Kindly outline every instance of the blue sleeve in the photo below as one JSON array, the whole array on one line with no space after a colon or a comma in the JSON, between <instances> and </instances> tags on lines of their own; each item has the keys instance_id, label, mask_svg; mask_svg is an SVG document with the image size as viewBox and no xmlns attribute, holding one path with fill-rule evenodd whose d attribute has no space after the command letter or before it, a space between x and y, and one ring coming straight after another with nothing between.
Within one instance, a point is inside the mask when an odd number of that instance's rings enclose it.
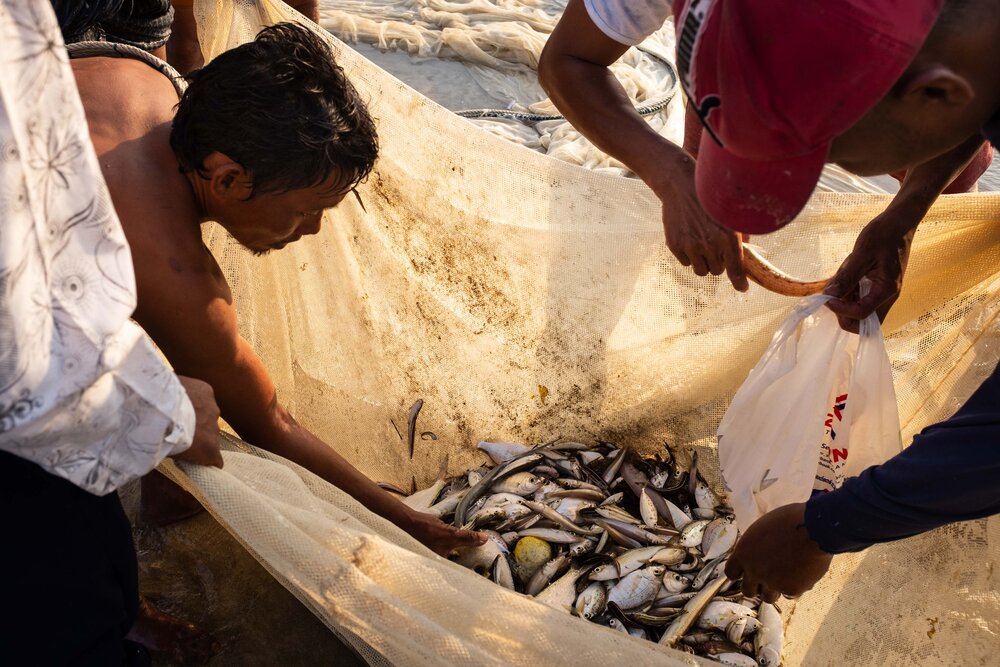
<instances>
[{"instance_id":1,"label":"blue sleeve","mask_svg":"<svg viewBox=\"0 0 1000 667\"><path fill-rule=\"evenodd\" d=\"M805 514L807 531L819 547L829 553L859 551L873 544L906 538L949 523L980 518L1000 512L1000 373L996 370L950 420L925 428L903 452L881 465L871 467L836 491L816 495L808 501Z\"/></svg>"}]
</instances>

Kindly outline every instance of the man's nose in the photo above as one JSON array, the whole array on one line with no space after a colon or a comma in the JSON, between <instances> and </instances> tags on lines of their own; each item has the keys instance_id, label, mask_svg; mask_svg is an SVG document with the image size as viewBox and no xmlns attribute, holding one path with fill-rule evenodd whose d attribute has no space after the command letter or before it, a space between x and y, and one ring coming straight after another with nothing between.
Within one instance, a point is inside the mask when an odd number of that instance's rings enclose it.
<instances>
[{"instance_id":1,"label":"man's nose","mask_svg":"<svg viewBox=\"0 0 1000 667\"><path fill-rule=\"evenodd\" d=\"M322 219L322 214L318 214L315 218L300 226L298 230L301 235L313 235L318 234L321 229Z\"/></svg>"}]
</instances>

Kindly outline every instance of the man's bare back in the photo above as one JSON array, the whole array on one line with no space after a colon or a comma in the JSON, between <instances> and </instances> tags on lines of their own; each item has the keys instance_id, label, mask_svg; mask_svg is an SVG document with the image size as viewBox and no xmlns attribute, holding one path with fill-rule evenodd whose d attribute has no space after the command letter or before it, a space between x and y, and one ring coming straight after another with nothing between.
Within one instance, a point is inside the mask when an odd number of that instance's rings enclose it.
<instances>
[{"instance_id":1,"label":"man's bare back","mask_svg":"<svg viewBox=\"0 0 1000 667\"><path fill-rule=\"evenodd\" d=\"M485 536L453 528L430 516L413 511L374 484L326 444L296 422L278 400L276 389L263 363L239 333L230 289L215 259L201 241L200 224L215 219L241 244L258 253L279 249L307 234L319 233L323 212L336 206L372 166L377 146L372 122L324 43L303 28L287 24L265 30L256 42L223 54L198 74L180 105L171 81L148 64L124 58L82 58L72 63L100 164L132 252L139 300L134 318L149 333L178 373L201 379L212 386L223 418L247 441L295 461L334 484L437 551L481 543ZM236 154L248 145L258 147L259 155L244 154L240 162L221 150L204 147L217 133L189 127L229 108L233 115L216 124L219 136L236 128L227 152ZM229 96L215 105L209 96L223 87ZM314 167L314 173L302 174L303 165ZM283 150L288 160L272 159ZM259 99L270 92L274 102ZM339 145L347 157L335 154ZM201 151L193 161L189 151Z\"/></svg>"},{"instance_id":2,"label":"man's bare back","mask_svg":"<svg viewBox=\"0 0 1000 667\"><path fill-rule=\"evenodd\" d=\"M217 263L202 242L200 215L191 185L181 171L169 143L170 125L178 99L174 85L162 74L145 63L133 59L110 57L75 58L71 63L87 118L91 137L116 210L122 220L136 270L139 304L134 318L144 326L155 323L156 313L144 308L166 283L175 294L200 294L202 299L232 302L229 287Z\"/></svg>"}]
</instances>

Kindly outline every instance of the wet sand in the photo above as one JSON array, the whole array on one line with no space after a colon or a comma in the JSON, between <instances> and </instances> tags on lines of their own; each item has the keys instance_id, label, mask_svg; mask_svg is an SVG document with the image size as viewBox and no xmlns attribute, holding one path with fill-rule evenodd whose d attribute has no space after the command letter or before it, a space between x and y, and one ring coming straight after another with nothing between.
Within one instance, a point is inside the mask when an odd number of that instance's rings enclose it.
<instances>
[{"instance_id":1,"label":"wet sand","mask_svg":"<svg viewBox=\"0 0 1000 667\"><path fill-rule=\"evenodd\" d=\"M207 511L163 529L150 527L136 521L137 485L132 485L121 493L126 510L133 521L135 542L139 558L141 592L163 611L190 621L211 635L218 645L218 652L209 660L179 661L168 655L154 654L153 664L157 667L193 665L256 667L330 665L341 667L360 667L365 664L290 593L269 575Z\"/></svg>"}]
</instances>

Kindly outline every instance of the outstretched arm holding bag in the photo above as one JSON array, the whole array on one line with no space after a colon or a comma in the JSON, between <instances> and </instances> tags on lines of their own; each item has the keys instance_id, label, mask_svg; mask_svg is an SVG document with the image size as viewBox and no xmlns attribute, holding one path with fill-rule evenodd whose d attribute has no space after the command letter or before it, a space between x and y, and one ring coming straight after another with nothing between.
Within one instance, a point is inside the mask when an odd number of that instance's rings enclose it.
<instances>
[{"instance_id":1,"label":"outstretched arm holding bag","mask_svg":"<svg viewBox=\"0 0 1000 667\"><path fill-rule=\"evenodd\" d=\"M796 596L812 587L826 572L832 554L862 550L871 545L910 537L950 523L981 518L1000 512L1000 379L1000 372L994 371L959 411L947 421L927 427L915 438L910 446L883 464L868 468L857 477L846 480L841 489L816 495L806 502L790 504L765 514L745 532L727 566L727 576L744 576L744 591L751 595L759 592L773 601L779 594Z\"/></svg>"}]
</instances>

